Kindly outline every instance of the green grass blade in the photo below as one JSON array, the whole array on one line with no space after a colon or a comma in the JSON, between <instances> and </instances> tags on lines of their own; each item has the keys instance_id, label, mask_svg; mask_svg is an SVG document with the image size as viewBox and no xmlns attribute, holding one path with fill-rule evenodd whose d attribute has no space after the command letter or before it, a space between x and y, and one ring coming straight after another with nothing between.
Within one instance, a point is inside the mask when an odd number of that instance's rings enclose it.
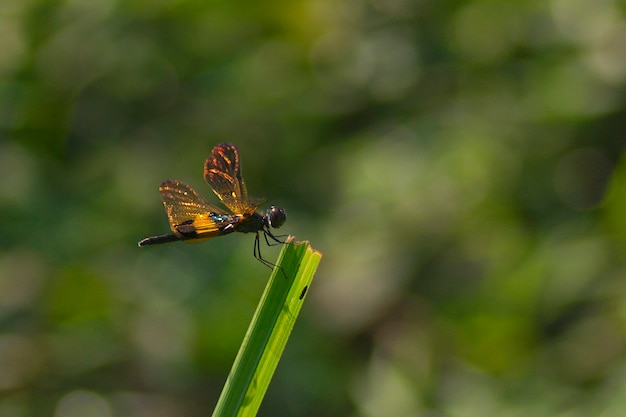
<instances>
[{"instance_id":1,"label":"green grass blade","mask_svg":"<svg viewBox=\"0 0 626 417\"><path fill-rule=\"evenodd\" d=\"M322 254L312 249L308 242L292 243L294 238L290 236L280 253L277 264L280 268L275 268L266 287L243 341L213 414L213 417L255 416L259 408L300 310L308 289L321 258Z\"/></svg>"}]
</instances>

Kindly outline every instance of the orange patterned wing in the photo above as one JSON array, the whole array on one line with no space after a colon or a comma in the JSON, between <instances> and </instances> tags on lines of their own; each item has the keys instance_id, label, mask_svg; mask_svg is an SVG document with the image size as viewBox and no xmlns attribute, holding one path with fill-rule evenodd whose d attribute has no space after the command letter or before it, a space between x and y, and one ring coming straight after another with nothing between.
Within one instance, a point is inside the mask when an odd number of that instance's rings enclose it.
<instances>
[{"instance_id":1,"label":"orange patterned wing","mask_svg":"<svg viewBox=\"0 0 626 417\"><path fill-rule=\"evenodd\" d=\"M167 180L162 183L159 189L164 206L166 210L171 230L179 236L191 238L203 239L221 235L221 230L229 224L236 223L239 219L212 205L207 202L194 190L189 186L181 182L173 180Z\"/></svg>"},{"instance_id":2,"label":"orange patterned wing","mask_svg":"<svg viewBox=\"0 0 626 417\"><path fill-rule=\"evenodd\" d=\"M204 179L211 187L214 192L227 207L235 214L249 215L255 212L262 200L253 199L249 199L244 181L241 175L240 161L238 149L235 145L227 143L221 143L213 148L210 155L206 161L204 172Z\"/></svg>"}]
</instances>

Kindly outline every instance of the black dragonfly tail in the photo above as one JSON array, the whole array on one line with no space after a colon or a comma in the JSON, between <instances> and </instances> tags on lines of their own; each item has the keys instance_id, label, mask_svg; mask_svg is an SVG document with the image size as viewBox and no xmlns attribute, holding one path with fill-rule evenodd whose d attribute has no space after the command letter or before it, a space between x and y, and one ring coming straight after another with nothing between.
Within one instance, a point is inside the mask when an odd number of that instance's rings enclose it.
<instances>
[{"instance_id":1,"label":"black dragonfly tail","mask_svg":"<svg viewBox=\"0 0 626 417\"><path fill-rule=\"evenodd\" d=\"M145 238L138 242L138 246L141 247L152 245L172 242L176 241L181 240L177 235L173 234L165 234L167 235L162 235L150 237Z\"/></svg>"}]
</instances>

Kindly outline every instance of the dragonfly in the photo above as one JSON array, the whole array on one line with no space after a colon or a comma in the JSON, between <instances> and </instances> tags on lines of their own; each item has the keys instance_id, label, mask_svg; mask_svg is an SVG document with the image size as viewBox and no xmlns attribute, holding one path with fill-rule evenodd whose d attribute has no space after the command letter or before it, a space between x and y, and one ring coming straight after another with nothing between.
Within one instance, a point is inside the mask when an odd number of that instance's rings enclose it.
<instances>
[{"instance_id":1,"label":"dragonfly","mask_svg":"<svg viewBox=\"0 0 626 417\"><path fill-rule=\"evenodd\" d=\"M213 191L229 211L224 210L209 203L190 186L177 180L167 180L161 183L159 189L162 201L166 211L172 233L143 238L137 245L141 247L178 241L194 243L237 232L246 233L255 233L254 247L253 251L254 257L270 268L276 265L262 258L260 248L260 233L262 233L268 246L285 243L281 238L286 235L274 235L269 228L280 228L286 221L285 210L272 204L263 215L256 210L265 200L249 196L241 172L239 151L235 145L228 143L220 143L213 148L204 165L204 178Z\"/></svg>"}]
</instances>

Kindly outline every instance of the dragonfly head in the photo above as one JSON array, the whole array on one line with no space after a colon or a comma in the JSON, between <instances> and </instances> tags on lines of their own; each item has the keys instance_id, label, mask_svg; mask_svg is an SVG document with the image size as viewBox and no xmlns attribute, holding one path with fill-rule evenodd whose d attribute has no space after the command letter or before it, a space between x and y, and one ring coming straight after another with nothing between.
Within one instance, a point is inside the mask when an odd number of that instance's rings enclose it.
<instances>
[{"instance_id":1,"label":"dragonfly head","mask_svg":"<svg viewBox=\"0 0 626 417\"><path fill-rule=\"evenodd\" d=\"M286 220L286 215L285 211L281 208L274 206L270 206L266 213L265 218L270 227L277 228L282 226Z\"/></svg>"}]
</instances>

